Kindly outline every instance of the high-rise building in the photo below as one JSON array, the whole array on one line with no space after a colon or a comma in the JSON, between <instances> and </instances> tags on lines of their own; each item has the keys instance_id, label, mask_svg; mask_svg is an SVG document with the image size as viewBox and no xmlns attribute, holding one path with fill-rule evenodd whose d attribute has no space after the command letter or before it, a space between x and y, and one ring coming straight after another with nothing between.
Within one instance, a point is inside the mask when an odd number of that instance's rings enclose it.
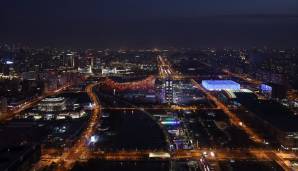
<instances>
[{"instance_id":1,"label":"high-rise building","mask_svg":"<svg viewBox=\"0 0 298 171\"><path fill-rule=\"evenodd\" d=\"M163 93L163 102L165 103L172 104L173 102L173 80L167 79L165 80L164 80L162 93Z\"/></svg>"},{"instance_id":2,"label":"high-rise building","mask_svg":"<svg viewBox=\"0 0 298 171\"><path fill-rule=\"evenodd\" d=\"M94 57L91 57L90 61L91 59L90 64L91 68L94 68Z\"/></svg>"},{"instance_id":3,"label":"high-rise building","mask_svg":"<svg viewBox=\"0 0 298 171\"><path fill-rule=\"evenodd\" d=\"M11 61L7 61L9 60L5 61L5 62L2 67L2 73L7 76L7 75L11 75L14 71L13 64L15 64Z\"/></svg>"},{"instance_id":4,"label":"high-rise building","mask_svg":"<svg viewBox=\"0 0 298 171\"><path fill-rule=\"evenodd\" d=\"M0 112L2 113L6 113L7 111L7 98L3 97L1 97L0 100L1 100L0 103Z\"/></svg>"},{"instance_id":5,"label":"high-rise building","mask_svg":"<svg viewBox=\"0 0 298 171\"><path fill-rule=\"evenodd\" d=\"M101 63L101 58L100 57L96 57L95 60L95 64L94 68L99 69L100 69Z\"/></svg>"},{"instance_id":6,"label":"high-rise building","mask_svg":"<svg viewBox=\"0 0 298 171\"><path fill-rule=\"evenodd\" d=\"M66 56L65 60L64 61L64 66L74 68L75 67L75 63L74 54L72 53L68 53Z\"/></svg>"}]
</instances>

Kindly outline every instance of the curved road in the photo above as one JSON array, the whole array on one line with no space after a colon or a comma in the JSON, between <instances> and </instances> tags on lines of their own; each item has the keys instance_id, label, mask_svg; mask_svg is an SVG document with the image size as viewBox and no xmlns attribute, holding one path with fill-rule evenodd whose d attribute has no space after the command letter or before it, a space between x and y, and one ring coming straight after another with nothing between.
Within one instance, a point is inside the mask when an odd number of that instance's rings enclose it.
<instances>
[{"instance_id":1,"label":"curved road","mask_svg":"<svg viewBox=\"0 0 298 171\"><path fill-rule=\"evenodd\" d=\"M45 153L46 154L42 154L40 161L33 167L33 170L41 170L47 166L49 166L53 163L57 163L58 165L56 170L69 170L72 168L76 161L78 161L90 158L90 153L87 144L88 141L93 134L96 128L96 124L98 120L101 116L101 107L98 99L96 95L93 90L94 87L100 83L93 83L95 84L90 84L86 87L86 91L93 103L93 108L91 116L89 120L89 122L85 130L80 137L76 142L70 149L63 151L62 155L59 157L53 157L49 154Z\"/></svg>"}]
</instances>

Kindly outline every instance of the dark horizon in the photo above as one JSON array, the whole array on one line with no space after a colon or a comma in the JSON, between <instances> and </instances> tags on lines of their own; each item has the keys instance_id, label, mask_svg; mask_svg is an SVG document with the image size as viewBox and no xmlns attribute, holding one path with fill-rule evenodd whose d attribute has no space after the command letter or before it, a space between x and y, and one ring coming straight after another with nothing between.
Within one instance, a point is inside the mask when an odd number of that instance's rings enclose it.
<instances>
[{"instance_id":1,"label":"dark horizon","mask_svg":"<svg viewBox=\"0 0 298 171\"><path fill-rule=\"evenodd\" d=\"M3 2L0 8L0 18L2 22L0 29L0 33L1 41L5 43L19 43L36 47L42 47L47 46L71 48L141 48L156 47L160 48L177 47L248 47L259 46L282 47L298 47L298 3L290 0L281 1L275 0L271 1L267 0L258 1L258 3L242 1L231 0L227 2L222 2L217 0L207 1L196 1L192 0L188 2L172 1L166 0L161 2L156 0L139 2L135 0L127 2L105 1L106 0L83 2L77 0L71 1L59 1L41 2L30 0L25 2L14 0Z\"/></svg>"}]
</instances>

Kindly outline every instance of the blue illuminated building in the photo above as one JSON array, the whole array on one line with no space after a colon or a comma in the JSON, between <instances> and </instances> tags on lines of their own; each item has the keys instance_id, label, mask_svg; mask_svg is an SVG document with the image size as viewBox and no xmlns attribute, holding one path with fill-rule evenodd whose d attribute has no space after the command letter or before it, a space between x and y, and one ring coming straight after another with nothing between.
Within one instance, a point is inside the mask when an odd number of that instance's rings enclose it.
<instances>
[{"instance_id":1,"label":"blue illuminated building","mask_svg":"<svg viewBox=\"0 0 298 171\"><path fill-rule=\"evenodd\" d=\"M261 84L260 87L261 91L265 93L271 93L272 91L272 87L268 85L264 84Z\"/></svg>"},{"instance_id":2,"label":"blue illuminated building","mask_svg":"<svg viewBox=\"0 0 298 171\"><path fill-rule=\"evenodd\" d=\"M13 61L6 60L8 61L4 62L8 65L14 64L13 63Z\"/></svg>"},{"instance_id":3,"label":"blue illuminated building","mask_svg":"<svg viewBox=\"0 0 298 171\"><path fill-rule=\"evenodd\" d=\"M166 117L161 119L161 124L164 125L179 125L180 123L181 122L177 119L173 117Z\"/></svg>"},{"instance_id":4,"label":"blue illuminated building","mask_svg":"<svg viewBox=\"0 0 298 171\"><path fill-rule=\"evenodd\" d=\"M179 125L180 123L180 121L162 121L161 124L166 125Z\"/></svg>"},{"instance_id":5,"label":"blue illuminated building","mask_svg":"<svg viewBox=\"0 0 298 171\"><path fill-rule=\"evenodd\" d=\"M210 91L214 91L229 90L240 90L240 84L234 81L230 80L203 80L202 82L202 86L206 89Z\"/></svg>"}]
</instances>

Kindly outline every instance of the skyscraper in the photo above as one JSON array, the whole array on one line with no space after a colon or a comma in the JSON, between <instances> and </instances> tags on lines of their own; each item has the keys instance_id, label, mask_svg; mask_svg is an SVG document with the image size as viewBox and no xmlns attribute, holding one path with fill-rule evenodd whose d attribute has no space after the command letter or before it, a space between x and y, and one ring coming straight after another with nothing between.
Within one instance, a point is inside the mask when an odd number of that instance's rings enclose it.
<instances>
[{"instance_id":1,"label":"skyscraper","mask_svg":"<svg viewBox=\"0 0 298 171\"><path fill-rule=\"evenodd\" d=\"M173 102L173 80L169 79L165 79L167 80L164 80L163 87L163 102L165 103L172 104Z\"/></svg>"},{"instance_id":2,"label":"skyscraper","mask_svg":"<svg viewBox=\"0 0 298 171\"><path fill-rule=\"evenodd\" d=\"M75 63L74 54L72 53L68 53L66 56L65 60L64 61L64 66L74 68L75 67Z\"/></svg>"}]
</instances>

